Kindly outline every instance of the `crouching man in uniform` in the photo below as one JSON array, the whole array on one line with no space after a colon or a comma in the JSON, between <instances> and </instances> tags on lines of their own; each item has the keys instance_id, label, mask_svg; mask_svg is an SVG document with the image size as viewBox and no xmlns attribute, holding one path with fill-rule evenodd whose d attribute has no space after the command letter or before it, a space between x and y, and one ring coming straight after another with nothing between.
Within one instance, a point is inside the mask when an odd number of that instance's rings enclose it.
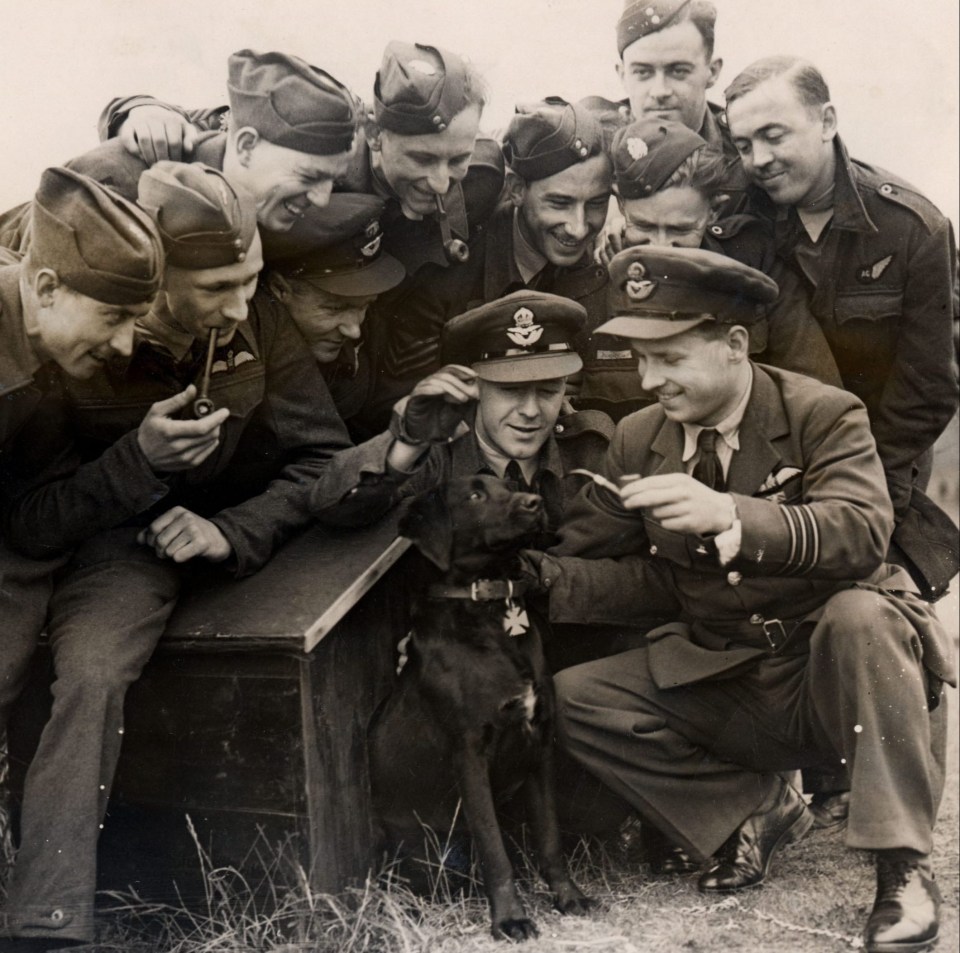
<instances>
[{"instance_id":1,"label":"crouching man in uniform","mask_svg":"<svg viewBox=\"0 0 960 953\"><path fill-rule=\"evenodd\" d=\"M556 677L561 738L574 757L643 815L678 850L709 861L698 882L701 892L734 892L763 882L778 849L804 834L813 821L801 797L777 772L844 761L852 778L847 844L877 852L877 895L865 932L868 951L917 950L937 937L939 896L930 865L932 833L943 785L940 682L956 682L947 635L905 571L882 563L894 521L884 475L862 402L847 392L748 360L749 327L772 282L756 270L703 250L637 247L618 254L611 264L611 320L603 330L631 340L644 386L659 402L620 422L604 470L613 488L591 485L569 511L555 555L539 560L540 581L549 589L551 619L589 621L596 612L638 612L651 579L672 589L682 607L681 620L649 632L645 648L566 670ZM634 584L613 589L595 557L633 555Z\"/></svg>"},{"instance_id":2,"label":"crouching man in uniform","mask_svg":"<svg viewBox=\"0 0 960 953\"><path fill-rule=\"evenodd\" d=\"M282 543L309 522L308 491L331 455L350 444L315 362L285 314L276 307L248 311L262 263L254 200L247 192L235 192L222 173L202 165L163 162L144 173L139 188L139 203L155 220L167 255L162 291L152 310L138 321L132 353L70 389L81 465L72 473L22 493L8 517L9 542L35 558L75 549L56 581L46 625L55 661L54 704L25 781L20 846L7 898L7 921L16 949L47 950L92 939L97 842L122 741L124 696L152 653L179 595L181 581L197 575L203 563L215 563L238 577L259 569ZM194 402L208 379L208 404Z\"/></svg>"}]
</instances>

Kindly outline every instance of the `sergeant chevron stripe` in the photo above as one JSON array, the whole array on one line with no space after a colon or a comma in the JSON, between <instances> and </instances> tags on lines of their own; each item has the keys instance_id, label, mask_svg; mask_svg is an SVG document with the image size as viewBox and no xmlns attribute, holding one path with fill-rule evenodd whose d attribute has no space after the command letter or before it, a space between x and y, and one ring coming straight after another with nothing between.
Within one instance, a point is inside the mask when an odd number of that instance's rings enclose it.
<instances>
[{"instance_id":1,"label":"sergeant chevron stripe","mask_svg":"<svg viewBox=\"0 0 960 953\"><path fill-rule=\"evenodd\" d=\"M820 550L819 529L815 518L808 505L783 505L781 509L790 533L790 547L787 559L783 567L779 570L779 574L804 574L814 567L819 560Z\"/></svg>"}]
</instances>

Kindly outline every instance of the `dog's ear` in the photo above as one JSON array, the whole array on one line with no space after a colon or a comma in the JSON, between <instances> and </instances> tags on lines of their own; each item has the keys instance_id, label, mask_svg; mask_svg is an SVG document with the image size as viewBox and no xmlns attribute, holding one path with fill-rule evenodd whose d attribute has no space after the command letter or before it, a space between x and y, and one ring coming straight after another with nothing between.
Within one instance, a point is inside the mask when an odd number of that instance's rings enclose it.
<instances>
[{"instance_id":1,"label":"dog's ear","mask_svg":"<svg viewBox=\"0 0 960 953\"><path fill-rule=\"evenodd\" d=\"M446 500L445 487L438 487L428 491L412 500L399 522L398 529L399 533L413 542L422 554L444 572L450 569L453 538L453 528Z\"/></svg>"}]
</instances>

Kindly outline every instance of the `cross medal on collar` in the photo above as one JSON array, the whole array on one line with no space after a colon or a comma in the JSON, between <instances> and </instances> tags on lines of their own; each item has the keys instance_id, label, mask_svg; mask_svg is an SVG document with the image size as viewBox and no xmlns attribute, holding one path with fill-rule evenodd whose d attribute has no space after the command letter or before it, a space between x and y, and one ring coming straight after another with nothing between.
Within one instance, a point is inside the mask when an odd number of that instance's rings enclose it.
<instances>
[{"instance_id":1,"label":"cross medal on collar","mask_svg":"<svg viewBox=\"0 0 960 953\"><path fill-rule=\"evenodd\" d=\"M506 606L505 614L503 620L503 627L506 634L511 637L516 637L525 633L530 625L529 619L527 613L520 602L516 600L508 598L505 602Z\"/></svg>"}]
</instances>

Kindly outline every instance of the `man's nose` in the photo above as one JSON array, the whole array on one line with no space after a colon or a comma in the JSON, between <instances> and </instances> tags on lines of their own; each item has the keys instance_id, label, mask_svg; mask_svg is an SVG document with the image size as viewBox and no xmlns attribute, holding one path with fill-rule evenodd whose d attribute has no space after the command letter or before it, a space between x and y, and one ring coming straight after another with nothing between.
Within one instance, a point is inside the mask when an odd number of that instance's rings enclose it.
<instances>
[{"instance_id":1,"label":"man's nose","mask_svg":"<svg viewBox=\"0 0 960 953\"><path fill-rule=\"evenodd\" d=\"M306 194L308 199L313 206L320 208L326 207L329 203L333 187L332 179L324 182L313 184Z\"/></svg>"},{"instance_id":2,"label":"man's nose","mask_svg":"<svg viewBox=\"0 0 960 953\"><path fill-rule=\"evenodd\" d=\"M245 287L240 287L233 290L227 297L221 309L221 316L231 321L240 322L245 321L248 316L248 297Z\"/></svg>"},{"instance_id":3,"label":"man's nose","mask_svg":"<svg viewBox=\"0 0 960 953\"><path fill-rule=\"evenodd\" d=\"M754 167L763 167L770 164L774 158L772 150L765 142L753 142L749 161Z\"/></svg>"},{"instance_id":4,"label":"man's nose","mask_svg":"<svg viewBox=\"0 0 960 953\"><path fill-rule=\"evenodd\" d=\"M135 330L135 320L130 320L119 327L109 341L111 347L117 352L125 357L129 357L132 353Z\"/></svg>"},{"instance_id":5,"label":"man's nose","mask_svg":"<svg viewBox=\"0 0 960 953\"><path fill-rule=\"evenodd\" d=\"M670 96L672 91L667 81L665 70L656 70L652 78L650 79L648 89L650 96L656 99L664 99Z\"/></svg>"},{"instance_id":6,"label":"man's nose","mask_svg":"<svg viewBox=\"0 0 960 953\"><path fill-rule=\"evenodd\" d=\"M581 207L577 207L571 210L565 222L565 228L569 236L577 240L582 240L586 238L589 233L589 224L586 217L585 210Z\"/></svg>"},{"instance_id":7,"label":"man's nose","mask_svg":"<svg viewBox=\"0 0 960 953\"><path fill-rule=\"evenodd\" d=\"M451 186L451 176L449 164L445 162L439 162L430 167L427 177L427 183L431 191L438 195L444 196L449 190Z\"/></svg>"},{"instance_id":8,"label":"man's nose","mask_svg":"<svg viewBox=\"0 0 960 953\"><path fill-rule=\"evenodd\" d=\"M641 378L641 385L643 389L649 391L654 390L662 385L666 381L660 371L648 364L641 362L638 365L638 373Z\"/></svg>"},{"instance_id":9,"label":"man's nose","mask_svg":"<svg viewBox=\"0 0 960 953\"><path fill-rule=\"evenodd\" d=\"M361 335L361 325L364 319L364 311L352 312L348 315L343 317L338 326L338 331L345 339L352 340L358 340Z\"/></svg>"}]
</instances>

